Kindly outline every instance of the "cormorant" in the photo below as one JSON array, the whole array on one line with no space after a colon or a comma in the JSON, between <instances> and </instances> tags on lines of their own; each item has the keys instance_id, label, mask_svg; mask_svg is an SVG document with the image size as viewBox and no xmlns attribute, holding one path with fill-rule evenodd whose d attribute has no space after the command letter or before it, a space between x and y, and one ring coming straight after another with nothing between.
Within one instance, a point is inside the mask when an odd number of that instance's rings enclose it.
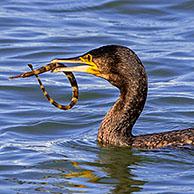
<instances>
[{"instance_id":1,"label":"cormorant","mask_svg":"<svg viewBox=\"0 0 194 194\"><path fill-rule=\"evenodd\" d=\"M142 111L146 100L148 87L147 76L143 64L136 54L130 49L126 47L118 45L107 45L90 51L83 55L72 58L65 58L55 59L51 61L51 64L62 63L71 63L82 64L78 66L68 67L58 67L53 70L53 72L84 72L106 79L120 90L120 96L113 106L108 112L100 125L98 132L98 140L100 144L104 145L125 146L129 146L137 148L148 148L148 149L165 147L170 146L175 146L194 145L194 129L192 128L151 134L135 136L132 133L132 129L135 123Z\"/></svg>"}]
</instances>

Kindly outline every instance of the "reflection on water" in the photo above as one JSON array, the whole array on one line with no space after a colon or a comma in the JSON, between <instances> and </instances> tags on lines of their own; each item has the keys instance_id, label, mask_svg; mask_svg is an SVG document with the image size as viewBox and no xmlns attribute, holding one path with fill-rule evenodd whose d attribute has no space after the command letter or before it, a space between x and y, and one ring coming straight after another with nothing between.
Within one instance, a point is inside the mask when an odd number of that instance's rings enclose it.
<instances>
[{"instance_id":1,"label":"reflection on water","mask_svg":"<svg viewBox=\"0 0 194 194\"><path fill-rule=\"evenodd\" d=\"M91 49L108 44L118 44L125 45L133 49L143 61L149 76L149 89L148 100L144 110L134 128L134 134L142 134L190 127L194 127L194 97L193 82L194 24L193 14L194 2L190 0L158 1L149 0L145 1L141 0L136 1L106 0L99 1L91 0L85 1L77 0L63 1L65 0L47 1L40 0L26 1L1 0L0 5L0 26L1 30L0 43L0 170L0 193L5 194L15 193L19 194L40 193L140 193L148 194L169 193L181 194L185 193L194 194L194 154L193 149L169 149L150 151L141 151L116 148L102 148L98 146L96 141L97 129L105 114L115 101L118 95L118 90L114 88L106 81L89 75L75 74L80 88L80 95L78 104L70 111L62 112L51 106L44 98L34 77L12 81L7 80L9 76L28 70L27 63L42 65L57 57L70 57L82 54ZM47 73L40 76L49 93L57 101L67 103L71 98L71 88L65 77L54 74Z\"/></svg>"},{"instance_id":2,"label":"reflection on water","mask_svg":"<svg viewBox=\"0 0 194 194\"><path fill-rule=\"evenodd\" d=\"M134 153L127 149L114 149L104 148L100 151L99 156L99 160L92 163L85 162L80 164L76 162L72 162L73 166L77 169L76 170L64 175L63 176L63 177L68 178L70 178L72 183L75 182L77 178L80 178L87 179L83 182L87 182L97 184L107 185L111 186L111 193L123 193L131 193L135 191L140 191L145 182L143 181L138 180L131 172L131 168L133 168L133 165L138 165L139 162L141 162L141 157L133 155L133 154ZM84 166L93 166L95 170L95 168L100 169L103 173L103 175L97 171L85 169ZM77 187L82 188L87 188L87 185L82 185L84 184L78 185L74 184L76 188Z\"/></svg>"},{"instance_id":3,"label":"reflection on water","mask_svg":"<svg viewBox=\"0 0 194 194\"><path fill-rule=\"evenodd\" d=\"M111 194L112 193L118 194L127 193L131 193L135 192L140 191L145 183L145 181L138 180L138 177L130 171L134 168L134 166L138 165L143 161L143 157L136 155L131 151L128 149L120 149L117 148L113 149L104 149L99 153L99 157L100 159L99 163L103 165L102 170L107 173L107 182L109 182L109 184L114 183L113 186Z\"/></svg>"},{"instance_id":4,"label":"reflection on water","mask_svg":"<svg viewBox=\"0 0 194 194\"><path fill-rule=\"evenodd\" d=\"M141 162L145 161L145 157L139 156L135 154L128 149L108 148L102 148L98 154L97 161L89 162L79 162L64 160L55 160L47 161L35 166L35 172L31 172L35 176L37 180L33 180L29 177L23 178L22 176L8 179L9 181L14 182L21 185L30 185L32 191L52 192L61 193L60 190L65 191L82 193L84 191L89 193L96 190L95 186L102 188L110 188L111 193L121 193L119 194L127 193L131 193L139 191L143 188L145 181L137 180L139 179L132 171L135 166L141 165ZM24 191L23 189L20 191Z\"/></svg>"}]
</instances>

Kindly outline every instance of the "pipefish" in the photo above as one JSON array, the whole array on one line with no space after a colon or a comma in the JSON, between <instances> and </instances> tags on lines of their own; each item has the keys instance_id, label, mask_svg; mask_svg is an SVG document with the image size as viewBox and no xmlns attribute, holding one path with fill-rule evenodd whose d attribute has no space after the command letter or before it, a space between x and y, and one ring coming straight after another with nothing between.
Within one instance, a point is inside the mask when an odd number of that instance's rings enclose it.
<instances>
[{"instance_id":1,"label":"pipefish","mask_svg":"<svg viewBox=\"0 0 194 194\"><path fill-rule=\"evenodd\" d=\"M28 64L28 65L31 70L30 72L26 72L15 76L11 76L10 79L22 78L26 78L31 76L35 76L44 95L50 103L59 109L64 110L68 110L70 109L77 103L79 95L79 90L77 82L72 72L64 72L70 83L72 88L72 97L70 103L67 105L63 105L57 102L52 98L50 96L46 90L41 80L38 75L44 73L48 71L52 71L56 68L63 67L67 67L63 64L59 63L51 63L34 70L34 69L32 64Z\"/></svg>"}]
</instances>

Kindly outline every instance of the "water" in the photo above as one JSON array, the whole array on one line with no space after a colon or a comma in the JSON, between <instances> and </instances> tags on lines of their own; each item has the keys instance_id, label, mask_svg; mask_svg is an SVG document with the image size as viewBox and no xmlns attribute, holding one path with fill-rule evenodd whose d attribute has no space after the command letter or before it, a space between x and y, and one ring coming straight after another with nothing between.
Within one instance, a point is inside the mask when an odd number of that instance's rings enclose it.
<instances>
[{"instance_id":1,"label":"water","mask_svg":"<svg viewBox=\"0 0 194 194\"><path fill-rule=\"evenodd\" d=\"M75 56L102 45L111 44L119 44L128 46L136 52L145 65L149 78L149 96L144 110L134 129L134 134L139 134L194 127L194 83L193 78L194 54L194 2L190 0L159 1L149 0L121 1L117 0L85 1L78 0L64 1L60 0L52 1L35 0L29 1L0 0L0 27L1 31L0 42L0 170L0 194L26 194L30 193L37 194L50 193L54 194L67 193L113 193L117 194L132 193L153 194L160 193L177 194L194 193L194 149L163 149L147 151L119 148L102 148L98 146L96 141L97 129L104 115L117 98L119 92L104 80L88 75L76 73L76 77L80 88L79 103L71 110L64 112L53 107L47 102L40 91L35 78L8 81L7 77L28 70L27 63L42 65L54 58ZM41 76L44 83L52 96L57 100L65 103L69 102L71 95L71 89L67 80L61 75L47 73Z\"/></svg>"}]
</instances>

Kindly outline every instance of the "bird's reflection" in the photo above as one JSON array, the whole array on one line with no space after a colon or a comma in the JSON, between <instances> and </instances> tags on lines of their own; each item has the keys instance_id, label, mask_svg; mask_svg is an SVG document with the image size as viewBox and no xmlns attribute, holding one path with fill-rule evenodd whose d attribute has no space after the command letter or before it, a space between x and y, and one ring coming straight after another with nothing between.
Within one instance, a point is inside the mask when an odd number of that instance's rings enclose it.
<instances>
[{"instance_id":1,"label":"bird's reflection","mask_svg":"<svg viewBox=\"0 0 194 194\"><path fill-rule=\"evenodd\" d=\"M115 194L119 194L130 193L140 191L145 183L145 181L138 180L138 178L133 171L143 159L142 156L138 156L138 154L134 154L134 152L127 148L102 148L99 153L98 161L92 162L86 162L82 163L72 162L73 166L75 167L74 171L61 175L65 178L73 179L74 178L81 178L86 179L80 185L76 185L76 187L87 188L88 183L102 184L108 186L106 187L111 189L111 193ZM88 166L90 170L87 169L87 165ZM99 175L103 173L103 175ZM100 169L100 174L99 172Z\"/></svg>"},{"instance_id":2,"label":"bird's reflection","mask_svg":"<svg viewBox=\"0 0 194 194\"><path fill-rule=\"evenodd\" d=\"M145 159L136 152L127 148L101 148L97 154L97 159L91 162L81 161L81 162L66 160L56 160L46 161L36 166L37 171L36 178L28 180L28 178L21 177L13 178L12 181L18 184L23 185L32 185L36 191L52 192L53 190L58 191L59 194L69 191L74 192L74 191L84 193L86 190L90 192L94 190L97 191L100 187L103 193L103 189L109 193L116 194L122 194L126 193L128 194L140 191L145 183L145 181L140 180L139 181L135 171L138 167ZM46 169L48 173L44 173Z\"/></svg>"},{"instance_id":3,"label":"bird's reflection","mask_svg":"<svg viewBox=\"0 0 194 194\"><path fill-rule=\"evenodd\" d=\"M115 182L111 193L115 194L119 194L130 193L137 191L140 191L145 182L143 181L138 180L138 177L133 173L133 169L144 159L142 157L137 155L138 154L134 154L134 152L128 148L106 148L102 149L99 155L100 163L104 164L103 171L105 171L110 182Z\"/></svg>"}]
</instances>

